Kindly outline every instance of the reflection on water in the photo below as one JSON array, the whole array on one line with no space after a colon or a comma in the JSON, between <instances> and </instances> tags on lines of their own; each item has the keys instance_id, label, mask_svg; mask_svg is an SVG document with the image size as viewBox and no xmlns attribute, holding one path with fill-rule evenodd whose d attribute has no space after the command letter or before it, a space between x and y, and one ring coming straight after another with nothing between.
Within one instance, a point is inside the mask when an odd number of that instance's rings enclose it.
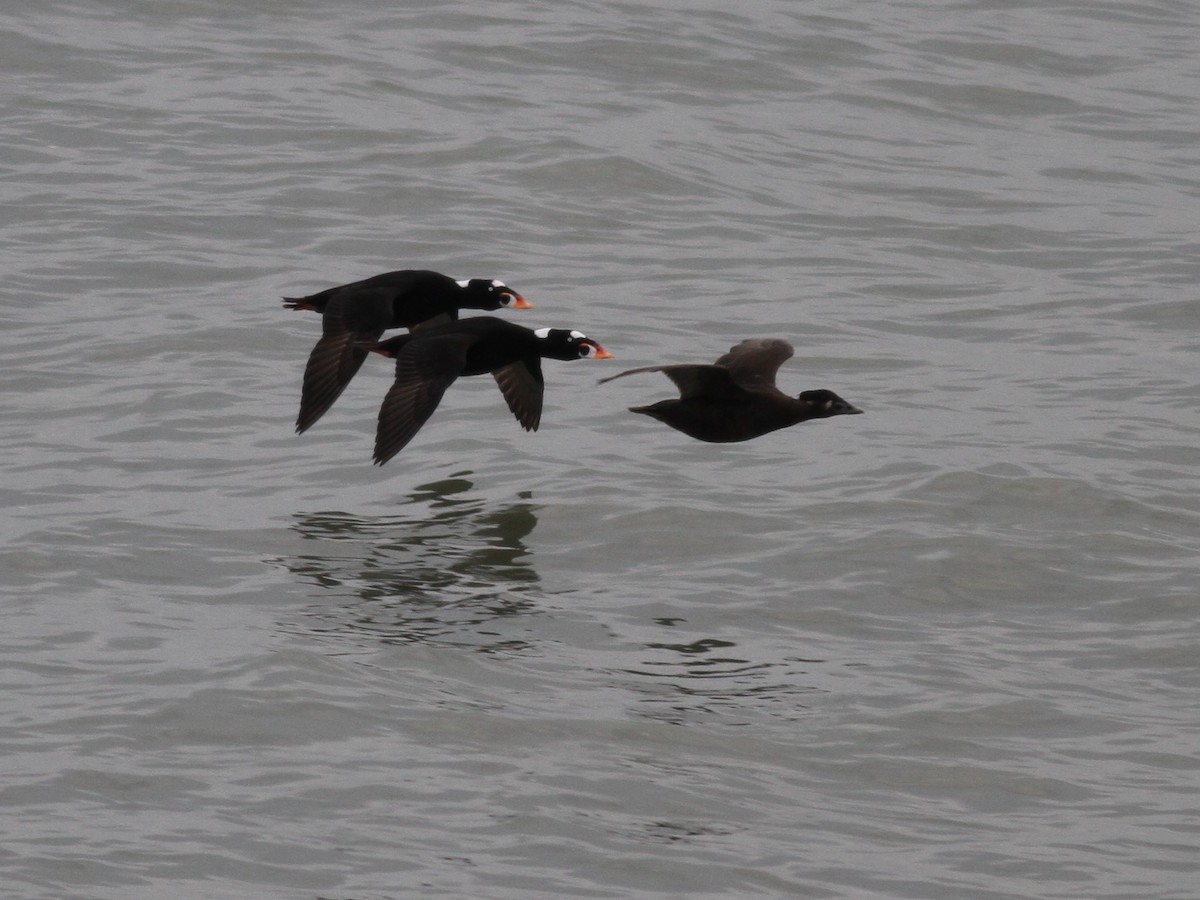
<instances>
[{"instance_id":1,"label":"reflection on water","mask_svg":"<svg viewBox=\"0 0 1200 900\"><path fill-rule=\"evenodd\" d=\"M734 833L732 829L707 824L657 821L643 825L643 834L646 839L652 841L666 843L692 842L699 838L718 837L730 835Z\"/></svg>"},{"instance_id":2,"label":"reflection on water","mask_svg":"<svg viewBox=\"0 0 1200 900\"><path fill-rule=\"evenodd\" d=\"M298 514L293 527L314 544L312 550L284 562L291 571L328 590L331 596L306 612L319 623L309 629L318 633L358 637L386 643L431 642L470 646L490 652L523 648L525 641L505 632L499 621L527 611L534 605L529 593L539 582L524 541L538 523L532 502L496 504L471 493L472 482L460 476L416 487L400 505L402 512L391 516L367 517L338 511Z\"/></svg>"},{"instance_id":3,"label":"reflection on water","mask_svg":"<svg viewBox=\"0 0 1200 900\"><path fill-rule=\"evenodd\" d=\"M634 688L642 696L638 713L648 718L673 724L693 724L700 720L734 725L750 723L750 710L756 716L766 713L788 721L799 716L807 709L801 698L819 689L799 682L805 671L800 666L822 662L791 656L769 661L748 659L736 652L737 643L709 636L691 640L646 643L645 648L651 654L636 667L625 669L626 674L638 678ZM676 628L684 622L680 619L658 619L658 624Z\"/></svg>"}]
</instances>

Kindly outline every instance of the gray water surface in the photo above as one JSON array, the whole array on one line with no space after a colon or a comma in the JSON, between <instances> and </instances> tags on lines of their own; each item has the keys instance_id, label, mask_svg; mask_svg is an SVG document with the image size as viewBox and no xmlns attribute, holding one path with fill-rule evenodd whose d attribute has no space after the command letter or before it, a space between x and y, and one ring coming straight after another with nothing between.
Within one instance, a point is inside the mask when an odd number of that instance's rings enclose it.
<instances>
[{"instance_id":1,"label":"gray water surface","mask_svg":"<svg viewBox=\"0 0 1200 900\"><path fill-rule=\"evenodd\" d=\"M1200 575L1199 10L1190 3L641 3L234 3L223 0L54 0L0 11L3 327L0 763L0 889L19 898L835 898L1195 898L1200 821L1197 583ZM583 329L619 359L546 364L546 412L536 435L518 428L489 378L461 379L405 452L381 469L370 464L375 415L392 373L373 358L316 428L294 436L301 372L321 324L278 300L405 266L504 279L537 305L514 321ZM867 414L810 423L739 445L703 445L625 409L673 395L657 374L595 383L627 366L710 360L750 336L785 336L798 347L778 378L783 389L832 388Z\"/></svg>"}]
</instances>

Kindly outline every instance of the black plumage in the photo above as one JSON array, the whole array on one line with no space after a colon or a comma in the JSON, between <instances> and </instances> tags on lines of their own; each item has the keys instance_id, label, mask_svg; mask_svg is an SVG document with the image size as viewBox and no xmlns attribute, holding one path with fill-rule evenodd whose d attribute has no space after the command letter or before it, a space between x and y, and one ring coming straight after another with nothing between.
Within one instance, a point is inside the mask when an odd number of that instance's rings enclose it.
<instances>
[{"instance_id":1,"label":"black plumage","mask_svg":"<svg viewBox=\"0 0 1200 900\"><path fill-rule=\"evenodd\" d=\"M532 306L518 293L498 280L480 279L457 281L441 273L425 270L402 270L389 272L299 298L284 298L285 308L319 312L322 316L322 335L311 352L304 374L301 405L296 427L297 434L312 426L331 406L361 366L367 354L362 343L377 341L388 328L407 327L414 330L457 320L460 309L496 310L503 307L526 308Z\"/></svg>"},{"instance_id":2,"label":"black plumage","mask_svg":"<svg viewBox=\"0 0 1200 900\"><path fill-rule=\"evenodd\" d=\"M603 347L580 332L561 329L540 329L536 331L493 317L480 316L365 345L363 349L396 359L396 377L380 409L373 461L381 466L407 445L433 413L447 388L459 377L492 373L513 415L526 430L537 430L542 412L544 384L540 361L545 358L568 360L589 357L603 359L612 357Z\"/></svg>"}]
</instances>

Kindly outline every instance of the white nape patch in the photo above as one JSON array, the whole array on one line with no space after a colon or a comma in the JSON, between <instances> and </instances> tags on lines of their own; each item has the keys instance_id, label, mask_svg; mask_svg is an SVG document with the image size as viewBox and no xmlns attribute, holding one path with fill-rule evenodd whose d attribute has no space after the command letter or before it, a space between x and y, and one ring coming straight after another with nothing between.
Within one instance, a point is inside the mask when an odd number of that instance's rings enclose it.
<instances>
[{"instance_id":1,"label":"white nape patch","mask_svg":"<svg viewBox=\"0 0 1200 900\"><path fill-rule=\"evenodd\" d=\"M579 340L587 338L583 333L575 330L570 331L570 336L574 339Z\"/></svg>"},{"instance_id":2,"label":"white nape patch","mask_svg":"<svg viewBox=\"0 0 1200 900\"><path fill-rule=\"evenodd\" d=\"M552 329L548 327L538 329L534 331L535 335L540 339L546 339Z\"/></svg>"},{"instance_id":3,"label":"white nape patch","mask_svg":"<svg viewBox=\"0 0 1200 900\"><path fill-rule=\"evenodd\" d=\"M501 280L493 279L491 283L494 288L505 288L506 286Z\"/></svg>"},{"instance_id":4,"label":"white nape patch","mask_svg":"<svg viewBox=\"0 0 1200 900\"><path fill-rule=\"evenodd\" d=\"M460 280L456 280L457 285L463 288L467 288L469 284L470 279L462 279Z\"/></svg>"}]
</instances>

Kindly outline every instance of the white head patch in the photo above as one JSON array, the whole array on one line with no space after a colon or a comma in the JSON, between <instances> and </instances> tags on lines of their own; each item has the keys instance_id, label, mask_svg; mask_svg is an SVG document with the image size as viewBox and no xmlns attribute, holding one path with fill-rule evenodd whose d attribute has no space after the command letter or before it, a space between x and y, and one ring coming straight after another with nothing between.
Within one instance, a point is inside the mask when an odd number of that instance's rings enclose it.
<instances>
[{"instance_id":1,"label":"white head patch","mask_svg":"<svg viewBox=\"0 0 1200 900\"><path fill-rule=\"evenodd\" d=\"M540 339L546 339L552 328L546 327L535 330L535 335Z\"/></svg>"},{"instance_id":2,"label":"white head patch","mask_svg":"<svg viewBox=\"0 0 1200 900\"><path fill-rule=\"evenodd\" d=\"M586 336L581 332L573 330L569 333L571 337L576 340L580 340L585 339Z\"/></svg>"},{"instance_id":3,"label":"white head patch","mask_svg":"<svg viewBox=\"0 0 1200 900\"><path fill-rule=\"evenodd\" d=\"M463 279L461 280L456 280L457 285L463 288L467 288L469 284L469 279Z\"/></svg>"},{"instance_id":4,"label":"white head patch","mask_svg":"<svg viewBox=\"0 0 1200 900\"><path fill-rule=\"evenodd\" d=\"M493 287L498 289L507 287L501 280L493 279L491 283Z\"/></svg>"}]
</instances>

